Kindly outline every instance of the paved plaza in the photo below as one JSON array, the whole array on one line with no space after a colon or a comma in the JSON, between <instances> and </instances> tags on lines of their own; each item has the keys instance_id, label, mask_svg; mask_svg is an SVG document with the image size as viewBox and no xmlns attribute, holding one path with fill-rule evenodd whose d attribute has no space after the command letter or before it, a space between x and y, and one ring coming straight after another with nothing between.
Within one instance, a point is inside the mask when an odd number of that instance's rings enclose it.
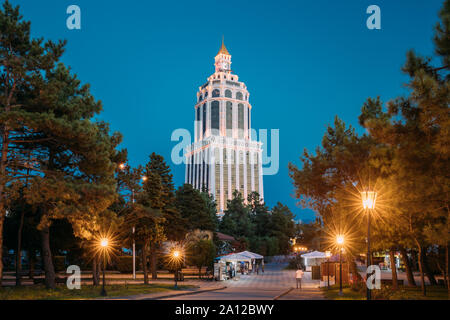
<instances>
[{"instance_id":1,"label":"paved plaza","mask_svg":"<svg viewBox=\"0 0 450 320\"><path fill-rule=\"evenodd\" d=\"M311 274L306 271L303 281L303 285L301 290L293 289L296 285L295 278L295 270L284 270L285 264L267 264L264 273L245 275L240 275L232 280L217 282L227 287L226 289L212 291L186 296L167 297L166 300L261 300L270 300L277 299L281 300L318 299L324 299L318 286L320 281L311 280Z\"/></svg>"}]
</instances>

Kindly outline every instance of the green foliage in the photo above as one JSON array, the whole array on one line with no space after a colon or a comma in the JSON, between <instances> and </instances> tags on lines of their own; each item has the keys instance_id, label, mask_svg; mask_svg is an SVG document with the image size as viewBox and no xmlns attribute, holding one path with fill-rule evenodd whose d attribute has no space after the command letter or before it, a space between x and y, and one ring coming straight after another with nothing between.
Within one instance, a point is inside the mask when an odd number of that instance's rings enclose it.
<instances>
[{"instance_id":1,"label":"green foliage","mask_svg":"<svg viewBox=\"0 0 450 320\"><path fill-rule=\"evenodd\" d=\"M199 270L204 266L208 267L212 267L216 253L216 248L212 240L202 239L197 241L190 243L187 248L189 264L193 265L199 268Z\"/></svg>"},{"instance_id":2,"label":"green foliage","mask_svg":"<svg viewBox=\"0 0 450 320\"><path fill-rule=\"evenodd\" d=\"M290 175L296 190L296 196L302 205L316 211L324 228L329 234L346 232L358 247L351 247L353 253L362 252L364 239L363 227L366 223L367 214L354 214L362 211L359 192L369 188L378 192L377 204L373 217L372 246L378 250L394 250L400 247L414 247L419 253L419 267L423 278L427 255L432 255L433 250L426 250L436 245L448 251L450 236L449 186L450 126L449 108L450 96L449 72L450 68L450 1L446 0L440 13L441 22L437 24L434 40L436 53L442 61L442 66L433 66L433 57L421 57L411 50L406 54L406 63L401 70L410 77L406 85L410 95L398 97L384 105L379 97L367 99L362 108L359 123L367 132L360 137L351 126L347 127L344 122L336 118L334 127L328 127L320 148L313 155L306 150L301 158L302 168L289 164ZM449 270L448 260L444 269ZM422 286L424 295L426 286Z\"/></svg>"},{"instance_id":3,"label":"green foliage","mask_svg":"<svg viewBox=\"0 0 450 320\"><path fill-rule=\"evenodd\" d=\"M211 210L208 206L209 199L199 191L189 184L185 184L180 186L176 192L176 201L175 199L176 206L186 227L187 231L192 231L196 229L216 231L216 221L211 214Z\"/></svg>"},{"instance_id":4,"label":"green foliage","mask_svg":"<svg viewBox=\"0 0 450 320\"><path fill-rule=\"evenodd\" d=\"M287 206L279 203L270 212L264 203L256 192L249 194L246 205L240 192L234 191L232 200L228 200L227 209L219 225L219 231L223 233L228 234L241 241L245 248L238 249L248 249L266 256L290 253L290 238L295 235L295 229L294 216Z\"/></svg>"}]
</instances>

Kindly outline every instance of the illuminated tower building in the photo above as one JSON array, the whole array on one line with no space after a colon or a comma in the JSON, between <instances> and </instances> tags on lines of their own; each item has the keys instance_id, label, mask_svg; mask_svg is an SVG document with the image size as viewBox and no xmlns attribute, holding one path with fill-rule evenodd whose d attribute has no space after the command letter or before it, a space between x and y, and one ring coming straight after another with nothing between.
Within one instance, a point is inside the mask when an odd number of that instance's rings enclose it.
<instances>
[{"instance_id":1,"label":"illuminated tower building","mask_svg":"<svg viewBox=\"0 0 450 320\"><path fill-rule=\"evenodd\" d=\"M263 188L262 161L262 143L251 139L251 113L252 107L249 101L249 93L245 84L239 81L239 77L231 72L231 57L222 40L222 45L215 59L215 71L199 89L195 109L194 142L187 148L186 159L185 181L200 190L205 190L214 195L217 205L218 214L222 215L226 209L227 199L231 199L234 191L238 190L243 196L245 200L252 191L257 191L262 199L264 197Z\"/></svg>"}]
</instances>

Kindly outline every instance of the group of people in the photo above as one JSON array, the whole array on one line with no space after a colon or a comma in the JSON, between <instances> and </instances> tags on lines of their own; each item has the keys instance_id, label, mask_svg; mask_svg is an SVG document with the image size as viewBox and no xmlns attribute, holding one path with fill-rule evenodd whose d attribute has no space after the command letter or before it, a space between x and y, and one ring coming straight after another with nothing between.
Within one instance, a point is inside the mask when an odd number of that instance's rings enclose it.
<instances>
[{"instance_id":1,"label":"group of people","mask_svg":"<svg viewBox=\"0 0 450 320\"><path fill-rule=\"evenodd\" d=\"M264 263L257 263L255 260L252 265L252 271L257 273L258 275L260 270L264 273ZM245 274L249 274L249 264L245 262L241 261L239 265L240 271L242 275Z\"/></svg>"}]
</instances>

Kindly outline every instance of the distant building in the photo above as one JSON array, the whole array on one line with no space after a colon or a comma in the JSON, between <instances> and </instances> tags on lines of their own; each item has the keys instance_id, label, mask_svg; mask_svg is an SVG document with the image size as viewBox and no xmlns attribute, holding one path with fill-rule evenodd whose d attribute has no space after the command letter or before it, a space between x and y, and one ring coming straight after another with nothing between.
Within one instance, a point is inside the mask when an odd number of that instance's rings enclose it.
<instances>
[{"instance_id":1,"label":"distant building","mask_svg":"<svg viewBox=\"0 0 450 320\"><path fill-rule=\"evenodd\" d=\"M233 192L237 190L242 193L245 200L252 191L257 191L262 199L264 196L262 166L262 153L261 142L251 140L251 111L252 107L249 101L249 93L245 84L239 81L238 75L232 74L231 65L231 56L223 43L215 59L215 72L209 77L207 82L199 88L195 110L194 142L188 148L186 154L186 163L185 182L191 184L199 190L206 190L213 195L217 203L217 212L220 217L226 209L227 199L231 199Z\"/></svg>"}]
</instances>

